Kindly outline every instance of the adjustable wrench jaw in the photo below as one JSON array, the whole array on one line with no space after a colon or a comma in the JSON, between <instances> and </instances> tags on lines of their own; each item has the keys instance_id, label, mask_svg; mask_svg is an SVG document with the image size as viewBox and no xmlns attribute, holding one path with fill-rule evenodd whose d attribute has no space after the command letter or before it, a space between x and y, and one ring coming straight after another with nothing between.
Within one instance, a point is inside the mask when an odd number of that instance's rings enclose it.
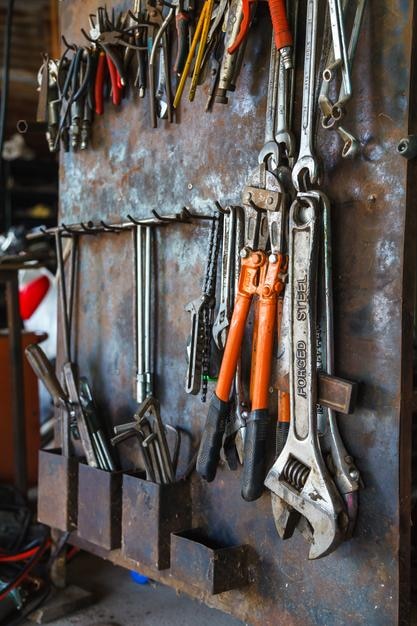
<instances>
[{"instance_id":1,"label":"adjustable wrench jaw","mask_svg":"<svg viewBox=\"0 0 417 626\"><path fill-rule=\"evenodd\" d=\"M312 529L311 545L309 553L309 559L316 559L326 556L336 549L345 538L345 533L348 523L347 515L344 508L343 503L335 487L327 476L327 472L322 459L318 454L314 455L309 468L304 462L300 464L295 456L296 446L292 445L291 450L285 449L269 472L264 484L282 501L274 500L274 516L279 534L283 539L291 536L299 520L299 515L304 515ZM306 455L305 451L306 443L299 440L299 456L305 461ZM293 479L299 486L307 473L307 478L301 490L288 482ZM316 447L307 442L309 452Z\"/></svg>"}]
</instances>

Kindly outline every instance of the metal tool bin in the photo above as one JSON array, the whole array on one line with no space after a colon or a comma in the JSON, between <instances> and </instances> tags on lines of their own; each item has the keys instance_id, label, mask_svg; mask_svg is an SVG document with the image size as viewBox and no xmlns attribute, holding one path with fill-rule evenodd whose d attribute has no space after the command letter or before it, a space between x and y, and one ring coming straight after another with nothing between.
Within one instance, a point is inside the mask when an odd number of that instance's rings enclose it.
<instances>
[{"instance_id":1,"label":"metal tool bin","mask_svg":"<svg viewBox=\"0 0 417 626\"><path fill-rule=\"evenodd\" d=\"M78 471L79 463L76 458L62 456L61 451L57 450L40 450L39 455L39 479L38 502L38 518L40 522L57 529L64 531L73 531L77 525L78 483Z\"/></svg>"}]
</instances>

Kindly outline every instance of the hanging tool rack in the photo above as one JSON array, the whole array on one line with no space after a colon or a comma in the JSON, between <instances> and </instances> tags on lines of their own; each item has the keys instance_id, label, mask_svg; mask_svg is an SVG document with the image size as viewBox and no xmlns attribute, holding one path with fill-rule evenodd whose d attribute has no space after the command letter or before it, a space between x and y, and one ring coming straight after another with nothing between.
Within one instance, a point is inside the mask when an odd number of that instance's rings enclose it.
<instances>
[{"instance_id":1,"label":"hanging tool rack","mask_svg":"<svg viewBox=\"0 0 417 626\"><path fill-rule=\"evenodd\" d=\"M308 561L308 545L300 534L285 542L278 539L268 491L256 502L245 502L240 495L240 470L231 471L222 466L215 481L207 485L193 472L191 480L157 485L129 473L134 452L129 444L119 450L122 472L103 472L56 453L40 452L40 519L62 530L71 530L73 543L127 568L136 570L255 625L362 624L381 626L408 622L411 567L410 548L411 487L412 331L415 268L416 207L411 185L417 174L415 162L403 159L395 149L401 138L416 130L415 89L410 90L416 19L414 3L385 0L367 6L353 72L355 98L349 105L349 121L361 145L356 159L340 159L340 143L333 133L319 132L318 139L326 191L332 202L334 265L336 373L360 384L355 414L338 418L345 445L355 459L364 484L359 493L359 514L353 537L324 559ZM75 293L74 322L74 351L81 370L88 372L100 411L110 428L128 422L137 408L132 390L135 384L135 316L134 251L130 229L123 224L128 213L137 221L147 220L152 212L174 214L185 204L198 214L206 214L218 199L224 206L241 204L241 194L263 142L270 36L266 4L260 3L257 22L252 26L237 91L229 96L229 104L204 114L207 87L198 88L193 104L183 98L177 122L159 121L157 130L150 127L148 104L130 94L117 110L108 104L104 115L95 120L90 150L61 154L60 187L60 220L68 235L84 231L79 249L79 277ZM155 340L155 389L166 421L192 434L189 459L198 446L208 409L197 397L184 394L189 315L184 308L201 290L209 229L207 220L181 220L154 231L156 279L154 298L157 329ZM61 26L68 42L81 41L86 16L98 9L96 0L62 2ZM300 102L296 100L296 120L300 114Z\"/></svg>"}]
</instances>

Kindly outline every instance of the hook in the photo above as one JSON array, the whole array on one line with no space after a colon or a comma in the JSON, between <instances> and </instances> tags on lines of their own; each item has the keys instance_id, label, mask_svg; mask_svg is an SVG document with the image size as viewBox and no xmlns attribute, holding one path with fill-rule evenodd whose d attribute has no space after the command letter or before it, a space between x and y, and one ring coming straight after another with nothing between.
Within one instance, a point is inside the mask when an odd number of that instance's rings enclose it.
<instances>
[{"instance_id":1,"label":"hook","mask_svg":"<svg viewBox=\"0 0 417 626\"><path fill-rule=\"evenodd\" d=\"M133 225L138 226L151 226L159 223L152 220L138 220L130 215L131 214L127 214L127 219L132 222Z\"/></svg>"},{"instance_id":2,"label":"hook","mask_svg":"<svg viewBox=\"0 0 417 626\"><path fill-rule=\"evenodd\" d=\"M88 41L92 43L97 44L96 40L95 40L88 35L84 28L80 28L81 32Z\"/></svg>"},{"instance_id":3,"label":"hook","mask_svg":"<svg viewBox=\"0 0 417 626\"><path fill-rule=\"evenodd\" d=\"M164 222L165 223L179 221L177 216L163 216L158 213L155 209L152 209L152 213L160 222Z\"/></svg>"},{"instance_id":4,"label":"hook","mask_svg":"<svg viewBox=\"0 0 417 626\"><path fill-rule=\"evenodd\" d=\"M225 208L223 208L219 201L216 200L215 203L215 207L221 214L226 215L230 213L230 209L229 207Z\"/></svg>"},{"instance_id":5,"label":"hook","mask_svg":"<svg viewBox=\"0 0 417 626\"><path fill-rule=\"evenodd\" d=\"M61 35L62 42L63 42L67 49L67 50L71 50L75 51L77 50L77 46L74 44L69 44L67 40L64 35Z\"/></svg>"},{"instance_id":6,"label":"hook","mask_svg":"<svg viewBox=\"0 0 417 626\"><path fill-rule=\"evenodd\" d=\"M95 227L93 222L91 221L86 222L88 223L80 222L81 229L82 229L84 233L89 234L96 235L98 231L97 227Z\"/></svg>"},{"instance_id":7,"label":"hook","mask_svg":"<svg viewBox=\"0 0 417 626\"><path fill-rule=\"evenodd\" d=\"M65 232L71 236L72 238L78 232L73 229L72 229L64 223L62 221L61 226L61 230Z\"/></svg>"},{"instance_id":8,"label":"hook","mask_svg":"<svg viewBox=\"0 0 417 626\"><path fill-rule=\"evenodd\" d=\"M118 234L125 229L122 229L124 228L114 225L107 224L104 220L100 220L100 223L103 228L105 232L112 232Z\"/></svg>"}]
</instances>

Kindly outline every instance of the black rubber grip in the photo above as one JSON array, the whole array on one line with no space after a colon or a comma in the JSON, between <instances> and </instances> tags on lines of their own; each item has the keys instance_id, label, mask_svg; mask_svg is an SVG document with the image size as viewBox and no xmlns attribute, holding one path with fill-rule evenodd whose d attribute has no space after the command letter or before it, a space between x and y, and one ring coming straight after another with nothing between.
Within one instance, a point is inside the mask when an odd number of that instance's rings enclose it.
<instances>
[{"instance_id":1,"label":"black rubber grip","mask_svg":"<svg viewBox=\"0 0 417 626\"><path fill-rule=\"evenodd\" d=\"M276 438L276 458L280 455L285 445L288 436L289 430L289 426L290 426L289 422L279 422L277 427Z\"/></svg>"},{"instance_id":2,"label":"black rubber grip","mask_svg":"<svg viewBox=\"0 0 417 626\"><path fill-rule=\"evenodd\" d=\"M177 53L174 65L174 71L177 75L181 75L185 65L189 50L189 27L191 16L185 12L179 12L176 17L177 43Z\"/></svg>"},{"instance_id":3,"label":"black rubber grip","mask_svg":"<svg viewBox=\"0 0 417 626\"><path fill-rule=\"evenodd\" d=\"M198 453L196 468L199 475L208 482L214 481L220 457L220 453L227 419L229 415L230 409L229 403L221 400L214 394L211 400L203 433Z\"/></svg>"},{"instance_id":4,"label":"black rubber grip","mask_svg":"<svg viewBox=\"0 0 417 626\"><path fill-rule=\"evenodd\" d=\"M268 409L260 409L251 412L246 423L246 427L244 453L244 460L241 493L243 498L247 501L253 501L259 498L263 493L266 470L266 450L270 427L269 429L270 422Z\"/></svg>"}]
</instances>

